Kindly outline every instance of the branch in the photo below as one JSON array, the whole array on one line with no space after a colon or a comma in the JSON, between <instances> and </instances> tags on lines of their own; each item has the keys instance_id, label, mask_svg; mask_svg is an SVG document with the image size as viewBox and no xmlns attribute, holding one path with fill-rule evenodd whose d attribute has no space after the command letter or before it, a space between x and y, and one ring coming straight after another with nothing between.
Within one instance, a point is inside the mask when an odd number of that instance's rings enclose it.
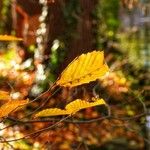
<instances>
[{"instance_id":1,"label":"branch","mask_svg":"<svg viewBox=\"0 0 150 150\"><path fill-rule=\"evenodd\" d=\"M19 141L17 140L27 139L36 134L41 134L39 133L44 132L57 126L57 125L65 120L71 116L68 116L64 118L52 125L46 128L43 128L39 130L26 135L21 138L9 140L1 140L0 143L10 142Z\"/></svg>"},{"instance_id":2,"label":"branch","mask_svg":"<svg viewBox=\"0 0 150 150\"><path fill-rule=\"evenodd\" d=\"M67 119L61 122L72 123L83 124L87 123L91 123L104 120L105 119L112 119L126 121L138 119L138 118L143 117L147 115L150 115L150 113L140 113L142 114L138 114L132 117L119 117L109 116L109 115L93 119L81 120L75 120ZM44 122L42 123L47 122L53 122L51 121L55 122L61 120L58 118L50 118L44 119L34 120L30 120L24 121L18 120L10 117L6 118L11 121L14 121L20 124L25 124L23 125L33 123L37 123ZM2 128L1 130L3 130Z\"/></svg>"},{"instance_id":3,"label":"branch","mask_svg":"<svg viewBox=\"0 0 150 150\"><path fill-rule=\"evenodd\" d=\"M11 125L9 125L2 129L0 129L0 131L15 125L20 122L20 123L24 121L20 121L23 119L30 116L36 112L40 109L45 106L45 105L49 100L49 99L57 93L60 89L60 87L49 96L48 97L44 103L33 111L19 119L16 119L12 118L8 120L13 120L16 122ZM27 105L36 101L45 94L50 91L51 91L51 88L52 90L55 85L55 82L52 87L51 87L46 91L37 97L33 100L27 104L24 105ZM11 118L9 117L8 117L3 120L6 120L7 118Z\"/></svg>"}]
</instances>

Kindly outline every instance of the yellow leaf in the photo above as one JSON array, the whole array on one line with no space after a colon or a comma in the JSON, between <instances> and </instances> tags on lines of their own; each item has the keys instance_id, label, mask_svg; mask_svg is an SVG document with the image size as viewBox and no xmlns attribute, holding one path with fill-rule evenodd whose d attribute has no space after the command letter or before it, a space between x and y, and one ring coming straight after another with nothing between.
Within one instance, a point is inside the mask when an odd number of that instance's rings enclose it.
<instances>
[{"instance_id":1,"label":"yellow leaf","mask_svg":"<svg viewBox=\"0 0 150 150\"><path fill-rule=\"evenodd\" d=\"M106 104L104 100L102 99L98 99L94 101L96 102L89 102L82 100L78 99L72 102L65 106L67 107L65 107L68 113L69 112L71 114L77 113L76 112L81 110L82 109L83 109L95 106L100 105Z\"/></svg>"},{"instance_id":2,"label":"yellow leaf","mask_svg":"<svg viewBox=\"0 0 150 150\"><path fill-rule=\"evenodd\" d=\"M104 100L102 99L96 99L95 102L89 102L82 100L78 99L72 102L67 105L66 106L64 110L63 109L55 108L46 109L39 112L34 116L37 117L45 117L52 116L65 115L69 115L74 114L82 109L83 109L95 106L106 104Z\"/></svg>"},{"instance_id":3,"label":"yellow leaf","mask_svg":"<svg viewBox=\"0 0 150 150\"><path fill-rule=\"evenodd\" d=\"M8 92L4 91L0 91L0 100L9 100L10 98L10 96Z\"/></svg>"},{"instance_id":4,"label":"yellow leaf","mask_svg":"<svg viewBox=\"0 0 150 150\"><path fill-rule=\"evenodd\" d=\"M63 115L67 115L68 114L66 110L61 109L57 108L49 108L51 109L46 109L39 112L34 116L37 117L43 117L54 116Z\"/></svg>"},{"instance_id":5,"label":"yellow leaf","mask_svg":"<svg viewBox=\"0 0 150 150\"><path fill-rule=\"evenodd\" d=\"M29 100L27 99L25 100L11 100L6 103L0 107L0 117L5 117L6 116L13 111L14 111L19 107L24 105L28 103Z\"/></svg>"},{"instance_id":6,"label":"yellow leaf","mask_svg":"<svg viewBox=\"0 0 150 150\"><path fill-rule=\"evenodd\" d=\"M66 87L72 87L87 83L88 83L97 79L103 76L107 72L109 71L108 65L104 63L104 55L103 51L95 51L85 54L83 54L80 56L74 59L62 73L61 75L58 79L56 83L56 85L58 85Z\"/></svg>"},{"instance_id":7,"label":"yellow leaf","mask_svg":"<svg viewBox=\"0 0 150 150\"><path fill-rule=\"evenodd\" d=\"M0 35L0 41L22 41L22 38L18 38L14 36L10 35Z\"/></svg>"}]
</instances>

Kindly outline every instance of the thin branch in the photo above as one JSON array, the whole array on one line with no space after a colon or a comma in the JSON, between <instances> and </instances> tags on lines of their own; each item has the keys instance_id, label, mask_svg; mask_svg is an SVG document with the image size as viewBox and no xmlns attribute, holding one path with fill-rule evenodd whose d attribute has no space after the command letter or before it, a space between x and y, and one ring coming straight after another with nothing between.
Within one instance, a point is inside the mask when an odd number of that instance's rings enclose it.
<instances>
[{"instance_id":1,"label":"thin branch","mask_svg":"<svg viewBox=\"0 0 150 150\"><path fill-rule=\"evenodd\" d=\"M51 90L51 88L52 90L55 85L55 83L44 92L31 101L27 104L29 104L32 103L36 101L41 97L48 92L52 91Z\"/></svg>"},{"instance_id":2,"label":"thin branch","mask_svg":"<svg viewBox=\"0 0 150 150\"><path fill-rule=\"evenodd\" d=\"M112 119L126 121L138 119L138 118L143 117L147 115L150 115L150 113L142 113L135 116L129 117L116 117L107 115L107 116L97 118L93 119L81 120L75 120L67 119L62 122L71 123L75 123L80 124L91 123L101 121L105 119ZM10 117L6 118L11 121L14 121L18 123L18 124L22 124L26 125L25 124L35 123L44 122L42 123L47 122L58 121L61 119L57 118L50 118L38 120L30 120L24 121L18 120ZM3 130L2 128L1 130Z\"/></svg>"},{"instance_id":3,"label":"thin branch","mask_svg":"<svg viewBox=\"0 0 150 150\"><path fill-rule=\"evenodd\" d=\"M48 102L50 98L56 94L60 89L60 86L56 91L49 96L48 97L44 103L33 111L19 119L14 119L15 123L12 124L7 126L2 129L0 129L0 131L15 125L19 122L23 122L21 120L32 115L33 114L43 107L44 107L47 102ZM50 88L45 92L38 97L36 98L32 101L27 104L24 105L28 105L28 104L33 102L37 100L38 100L38 98L45 94L47 92L51 90L53 86ZM8 116L6 119L9 118Z\"/></svg>"},{"instance_id":4,"label":"thin branch","mask_svg":"<svg viewBox=\"0 0 150 150\"><path fill-rule=\"evenodd\" d=\"M6 140L2 141L1 139L0 143L11 142L18 141L19 140L31 138L31 136L35 135L36 134L41 134L39 133L44 132L57 126L57 125L65 120L71 116L68 116L64 118L52 125L48 127L40 129L41 130L36 131L26 135L21 138L9 140Z\"/></svg>"},{"instance_id":5,"label":"thin branch","mask_svg":"<svg viewBox=\"0 0 150 150\"><path fill-rule=\"evenodd\" d=\"M130 131L135 133L136 134L140 136L142 136L143 140L149 145L150 145L150 141L146 138L141 135L139 131L138 133L135 129L132 128L134 127L129 126L131 127L125 126L126 129Z\"/></svg>"},{"instance_id":6,"label":"thin branch","mask_svg":"<svg viewBox=\"0 0 150 150\"><path fill-rule=\"evenodd\" d=\"M49 96L47 98L42 104L42 105L37 108L33 111L28 114L22 118L20 119L23 119L29 116L30 116L45 106L45 105L49 100L49 99L57 93L60 89L60 87ZM32 100L32 102L33 102L33 101Z\"/></svg>"},{"instance_id":7,"label":"thin branch","mask_svg":"<svg viewBox=\"0 0 150 150\"><path fill-rule=\"evenodd\" d=\"M8 142L6 140L4 137L0 136L0 139L3 139L4 143L8 144L11 148L11 149L15 150L16 149L12 146L14 145L12 145Z\"/></svg>"},{"instance_id":8,"label":"thin branch","mask_svg":"<svg viewBox=\"0 0 150 150\"><path fill-rule=\"evenodd\" d=\"M138 119L138 118L143 117L147 115L150 115L150 113L147 113L143 112L143 113L135 115L136 116L128 117L115 117L111 116L112 119L115 119L125 121L133 120Z\"/></svg>"},{"instance_id":9,"label":"thin branch","mask_svg":"<svg viewBox=\"0 0 150 150\"><path fill-rule=\"evenodd\" d=\"M69 120L67 119L62 122L75 123L80 123L78 124L83 123L90 123L103 120L111 117L111 110L109 106L107 104L106 107L107 105L108 115L107 116L99 117L94 119L82 120L83 121L79 120ZM17 122L15 123L26 124L34 123L45 122L58 121L61 119L57 118L59 119L56 118L53 118L41 120L31 120L23 121L19 119L16 119L11 117L7 117L6 119L12 121ZM8 127L10 127L8 126L2 129L0 129L1 130L3 130L7 128ZM10 126L11 126L15 125L13 124L11 125Z\"/></svg>"},{"instance_id":10,"label":"thin branch","mask_svg":"<svg viewBox=\"0 0 150 150\"><path fill-rule=\"evenodd\" d=\"M89 123L100 121L106 119L115 119L125 121L136 119L137 119L144 116L149 115L149 113L144 112L140 114L134 115L136 116L128 117L115 117L111 115L111 110L109 106L107 104L106 107L107 105L108 114L107 116L99 117L94 119L82 120L69 120L67 119L63 121L65 122L72 123L76 123L80 124ZM27 124L34 123L45 122L58 121L61 119L57 118L51 118L36 120L31 120L23 121L19 119L20 120L11 117L7 117L6 119L12 121L13 121L20 124ZM2 130L6 128L6 127L2 129L0 130ZM14 125L9 125L12 126Z\"/></svg>"},{"instance_id":11,"label":"thin branch","mask_svg":"<svg viewBox=\"0 0 150 150\"><path fill-rule=\"evenodd\" d=\"M83 143L85 150L89 150L88 146L84 137L82 134L82 131L79 125L77 124L75 124L79 130L79 132L81 139L82 144Z\"/></svg>"}]
</instances>

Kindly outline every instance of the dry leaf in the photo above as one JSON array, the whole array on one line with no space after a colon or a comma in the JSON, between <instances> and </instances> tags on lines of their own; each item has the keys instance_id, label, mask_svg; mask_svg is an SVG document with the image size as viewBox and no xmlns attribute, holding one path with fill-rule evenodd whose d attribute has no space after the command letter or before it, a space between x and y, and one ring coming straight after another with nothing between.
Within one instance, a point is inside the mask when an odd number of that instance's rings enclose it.
<instances>
[{"instance_id":1,"label":"dry leaf","mask_svg":"<svg viewBox=\"0 0 150 150\"><path fill-rule=\"evenodd\" d=\"M0 91L0 100L6 100L6 101L10 100L10 97L9 92L4 91Z\"/></svg>"},{"instance_id":2,"label":"dry leaf","mask_svg":"<svg viewBox=\"0 0 150 150\"><path fill-rule=\"evenodd\" d=\"M108 66L104 63L104 55L103 51L93 51L93 52L85 54L82 54L82 55L78 57L69 64L67 68L63 71L59 79L57 80L56 85L58 85L66 87L72 87L87 83L88 83L97 79L103 76L106 72L110 71L109 70Z\"/></svg>"},{"instance_id":3,"label":"dry leaf","mask_svg":"<svg viewBox=\"0 0 150 150\"><path fill-rule=\"evenodd\" d=\"M64 110L63 109L53 108L43 110L39 112L34 116L37 117L45 117L52 116L65 115L69 115L74 114L82 109L83 109L95 106L106 104L104 100L102 99L96 99L95 102L89 102L82 100L78 99L74 101L66 105L66 106Z\"/></svg>"},{"instance_id":4,"label":"dry leaf","mask_svg":"<svg viewBox=\"0 0 150 150\"><path fill-rule=\"evenodd\" d=\"M10 35L0 35L0 41L22 41L22 38L18 38L14 36Z\"/></svg>"},{"instance_id":5,"label":"dry leaf","mask_svg":"<svg viewBox=\"0 0 150 150\"><path fill-rule=\"evenodd\" d=\"M13 111L14 111L19 107L24 105L28 103L29 100L27 99L25 100L11 100L6 103L0 107L0 117L5 117L6 116Z\"/></svg>"}]
</instances>

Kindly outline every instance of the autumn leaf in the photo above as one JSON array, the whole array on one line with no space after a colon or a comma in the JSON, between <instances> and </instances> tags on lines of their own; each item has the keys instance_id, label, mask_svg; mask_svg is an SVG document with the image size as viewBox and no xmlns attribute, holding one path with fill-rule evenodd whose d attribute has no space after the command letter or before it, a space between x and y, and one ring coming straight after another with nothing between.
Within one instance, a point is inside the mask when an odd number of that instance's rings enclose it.
<instances>
[{"instance_id":1,"label":"autumn leaf","mask_svg":"<svg viewBox=\"0 0 150 150\"><path fill-rule=\"evenodd\" d=\"M5 117L6 116L13 111L14 111L19 107L24 105L28 103L29 100L27 99L25 100L11 100L6 103L0 107L0 117Z\"/></svg>"},{"instance_id":2,"label":"autumn leaf","mask_svg":"<svg viewBox=\"0 0 150 150\"><path fill-rule=\"evenodd\" d=\"M10 100L10 97L9 92L4 91L0 90L0 100L8 100L6 101Z\"/></svg>"},{"instance_id":3,"label":"autumn leaf","mask_svg":"<svg viewBox=\"0 0 150 150\"><path fill-rule=\"evenodd\" d=\"M66 112L68 111L62 109L56 108L49 108L51 109L46 109L39 112L34 116L37 117L45 117L52 116L65 115L70 114Z\"/></svg>"},{"instance_id":4,"label":"autumn leaf","mask_svg":"<svg viewBox=\"0 0 150 150\"><path fill-rule=\"evenodd\" d=\"M66 115L70 115L74 114L82 109L83 109L95 106L106 104L104 100L102 99L97 99L93 102L88 102L84 100L82 100L78 99L66 105L65 109L63 110L64 109L54 108L46 109L39 112L34 116L37 117L46 117L51 116Z\"/></svg>"},{"instance_id":5,"label":"autumn leaf","mask_svg":"<svg viewBox=\"0 0 150 150\"><path fill-rule=\"evenodd\" d=\"M68 114L74 114L82 109L83 109L95 106L100 105L106 104L104 100L102 99L98 99L94 101L96 102L88 102L84 100L76 99L78 100L76 100L72 102L67 105L66 105L65 109L68 110L66 111L70 113Z\"/></svg>"},{"instance_id":6,"label":"autumn leaf","mask_svg":"<svg viewBox=\"0 0 150 150\"><path fill-rule=\"evenodd\" d=\"M60 77L56 82L56 85L58 85L66 87L74 87L83 84L88 83L97 79L101 77L106 74L109 70L108 66L104 62L104 55L103 51L95 51L85 54L83 54L80 56L74 59L62 73Z\"/></svg>"},{"instance_id":7,"label":"autumn leaf","mask_svg":"<svg viewBox=\"0 0 150 150\"><path fill-rule=\"evenodd\" d=\"M0 41L22 41L22 38L20 38L10 35L0 35Z\"/></svg>"}]
</instances>

